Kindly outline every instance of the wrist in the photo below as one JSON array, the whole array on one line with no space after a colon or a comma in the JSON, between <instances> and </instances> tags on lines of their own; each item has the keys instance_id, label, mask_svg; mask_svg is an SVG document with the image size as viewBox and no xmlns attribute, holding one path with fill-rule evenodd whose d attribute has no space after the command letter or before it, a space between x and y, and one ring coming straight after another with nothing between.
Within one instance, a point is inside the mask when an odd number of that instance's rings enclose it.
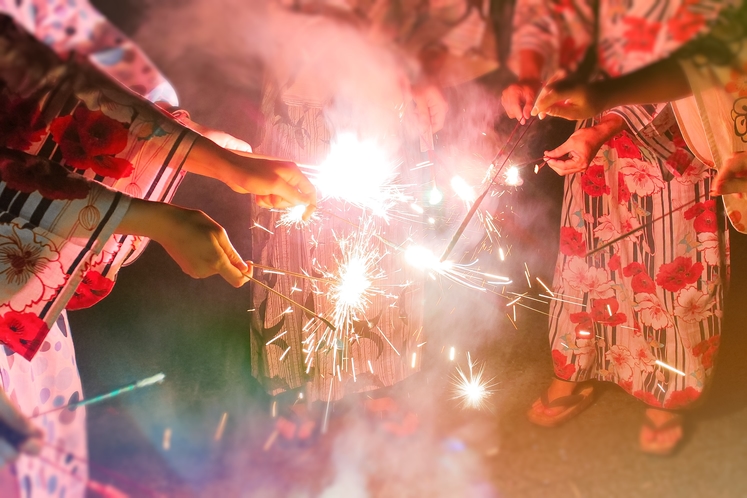
<instances>
[{"instance_id":1,"label":"wrist","mask_svg":"<svg viewBox=\"0 0 747 498\"><path fill-rule=\"evenodd\" d=\"M131 235L144 237L159 241L160 237L168 227L172 225L171 220L175 211L182 209L166 203L156 202L135 198L131 200L130 205L126 213L115 232L122 235Z\"/></svg>"},{"instance_id":2,"label":"wrist","mask_svg":"<svg viewBox=\"0 0 747 498\"><path fill-rule=\"evenodd\" d=\"M228 183L232 175L233 162L229 160L231 152L227 151L210 140L202 136L197 137L191 150L185 161L184 168L188 172L216 179L224 183Z\"/></svg>"}]
</instances>

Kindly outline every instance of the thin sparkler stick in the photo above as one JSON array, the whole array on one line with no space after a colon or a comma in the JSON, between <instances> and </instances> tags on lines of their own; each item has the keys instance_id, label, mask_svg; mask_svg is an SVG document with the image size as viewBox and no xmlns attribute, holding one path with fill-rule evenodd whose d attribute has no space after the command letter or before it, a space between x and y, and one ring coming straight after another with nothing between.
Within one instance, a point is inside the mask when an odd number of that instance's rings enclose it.
<instances>
[{"instance_id":1,"label":"thin sparkler stick","mask_svg":"<svg viewBox=\"0 0 747 498\"><path fill-rule=\"evenodd\" d=\"M476 199L442 255L440 259L441 262L445 261L453 250L481 203L490 191L492 187L516 148L532 125L537 119L532 117L526 125L524 130L512 147L506 156L502 164L480 196ZM512 137L519 125L518 123L517 126L508 138Z\"/></svg>"},{"instance_id":2,"label":"thin sparkler stick","mask_svg":"<svg viewBox=\"0 0 747 498\"><path fill-rule=\"evenodd\" d=\"M252 267L264 270L268 270L268 272L296 277L305 279L312 280L327 282L333 282L333 280L331 279L320 277L316 277L304 274L280 269L269 266L261 265L252 262Z\"/></svg>"},{"instance_id":3,"label":"thin sparkler stick","mask_svg":"<svg viewBox=\"0 0 747 498\"><path fill-rule=\"evenodd\" d=\"M337 331L336 327L329 321L313 311L287 296L279 292L250 275L246 273L241 273L251 281L259 285L268 291L276 295L282 299L298 307L315 318L319 319L333 331Z\"/></svg>"},{"instance_id":4,"label":"thin sparkler stick","mask_svg":"<svg viewBox=\"0 0 747 498\"><path fill-rule=\"evenodd\" d=\"M40 416L65 409L71 409L92 404L98 403L136 389L163 382L166 374L160 373L155 375L128 385L114 390L108 393L59 406L30 417L31 419L40 417Z\"/></svg>"},{"instance_id":5,"label":"thin sparkler stick","mask_svg":"<svg viewBox=\"0 0 747 498\"><path fill-rule=\"evenodd\" d=\"M678 211L679 211L688 206L696 203L698 199L693 199L680 206L669 211L656 218L652 219L629 231L619 236L614 239L603 244L586 253L585 257L593 255L620 241L660 220L665 218Z\"/></svg>"}]
</instances>

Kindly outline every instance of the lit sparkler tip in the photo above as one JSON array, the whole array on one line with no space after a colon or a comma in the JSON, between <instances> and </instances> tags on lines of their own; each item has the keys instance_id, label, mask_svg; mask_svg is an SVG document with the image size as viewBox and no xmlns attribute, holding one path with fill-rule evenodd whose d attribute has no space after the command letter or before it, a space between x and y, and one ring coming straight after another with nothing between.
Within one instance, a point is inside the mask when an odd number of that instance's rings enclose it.
<instances>
[{"instance_id":1,"label":"lit sparkler tip","mask_svg":"<svg viewBox=\"0 0 747 498\"><path fill-rule=\"evenodd\" d=\"M451 181L451 186L454 191L459 198L468 203L474 202L476 197L475 193L472 187L470 187L464 179L459 176L454 176Z\"/></svg>"},{"instance_id":2,"label":"lit sparkler tip","mask_svg":"<svg viewBox=\"0 0 747 498\"><path fill-rule=\"evenodd\" d=\"M524 183L519 174L519 169L515 166L511 166L506 169L504 184L511 186L520 186Z\"/></svg>"},{"instance_id":3,"label":"lit sparkler tip","mask_svg":"<svg viewBox=\"0 0 747 498\"><path fill-rule=\"evenodd\" d=\"M443 195L440 190L436 187L433 187L429 194L429 203L432 205L436 205L440 203L443 199Z\"/></svg>"},{"instance_id":4,"label":"lit sparkler tip","mask_svg":"<svg viewBox=\"0 0 747 498\"><path fill-rule=\"evenodd\" d=\"M464 408L482 409L486 404L488 399L493 393L491 379L487 381L483 379L484 373L484 364L477 369L468 354L468 374L458 366L453 381L453 387L454 399L458 399Z\"/></svg>"},{"instance_id":5,"label":"lit sparkler tip","mask_svg":"<svg viewBox=\"0 0 747 498\"><path fill-rule=\"evenodd\" d=\"M304 220L303 217L308 206L301 204L296 206L286 209L279 218L276 224L277 228L282 226L287 227L301 228L309 225L313 221L319 217L314 213L308 220Z\"/></svg>"}]
</instances>

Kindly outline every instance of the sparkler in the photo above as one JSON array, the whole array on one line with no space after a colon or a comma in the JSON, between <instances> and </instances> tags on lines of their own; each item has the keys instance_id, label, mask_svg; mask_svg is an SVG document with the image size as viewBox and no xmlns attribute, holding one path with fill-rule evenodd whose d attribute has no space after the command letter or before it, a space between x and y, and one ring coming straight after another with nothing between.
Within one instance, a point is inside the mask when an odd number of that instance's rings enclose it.
<instances>
[{"instance_id":1,"label":"sparkler","mask_svg":"<svg viewBox=\"0 0 747 498\"><path fill-rule=\"evenodd\" d=\"M298 307L311 316L320 320L332 330L336 332L336 327L328 320L289 297L279 292L255 278L247 273L242 273L244 277L248 278L248 279L284 300Z\"/></svg>"},{"instance_id":2,"label":"sparkler","mask_svg":"<svg viewBox=\"0 0 747 498\"><path fill-rule=\"evenodd\" d=\"M134 390L163 382L166 374L160 373L141 380L123 387L114 390L108 393L59 406L29 417L33 419L43 415L66 409L72 410L78 407L84 406L101 402L105 400L110 399Z\"/></svg>"},{"instance_id":3,"label":"sparkler","mask_svg":"<svg viewBox=\"0 0 747 498\"><path fill-rule=\"evenodd\" d=\"M484 369L484 364L475 370L476 365L472 361L469 353L467 353L468 368L469 376L458 366L456 372L458 374L453 377L453 391L454 395L453 399L459 399L463 407L468 408L480 409L484 407L488 398L493 394L491 380L483 381Z\"/></svg>"},{"instance_id":4,"label":"sparkler","mask_svg":"<svg viewBox=\"0 0 747 498\"><path fill-rule=\"evenodd\" d=\"M442 255L440 259L442 262L446 260L454 248L481 203L488 194L504 168L517 146L536 120L534 117L527 122L524 130L512 147L506 156L501 166L497 171L490 182L479 197L477 197ZM520 125L518 123L509 137L507 144ZM502 149L499 154L504 150Z\"/></svg>"},{"instance_id":5,"label":"sparkler","mask_svg":"<svg viewBox=\"0 0 747 498\"><path fill-rule=\"evenodd\" d=\"M587 257L596 254L610 246L620 241L641 230L650 226L656 222L661 220L680 210L697 202L697 199L693 199L676 208L673 209L655 218L650 220L631 230L601 245L586 253L585 257Z\"/></svg>"},{"instance_id":6,"label":"sparkler","mask_svg":"<svg viewBox=\"0 0 747 498\"><path fill-rule=\"evenodd\" d=\"M422 270L427 270L445 277L455 282L480 291L486 291L484 285L507 285L513 282L507 277L482 272L473 268L477 261L467 264L458 264L448 261L440 261L434 253L425 247L416 245L410 245L405 252L405 260L411 265Z\"/></svg>"},{"instance_id":7,"label":"sparkler","mask_svg":"<svg viewBox=\"0 0 747 498\"><path fill-rule=\"evenodd\" d=\"M381 146L374 140L360 140L352 133L339 133L331 144L329 156L318 166L303 165L302 168L307 170L311 182L318 188L324 199L331 198L341 200L358 207L369 210L377 216L387 219L389 210L398 201L404 198L401 188L393 183L397 176L397 164L388 157Z\"/></svg>"},{"instance_id":8,"label":"sparkler","mask_svg":"<svg viewBox=\"0 0 747 498\"><path fill-rule=\"evenodd\" d=\"M313 221L319 218L314 212L308 220L304 220L303 217L308 206L301 204L284 210L276 223L276 227L298 228L302 228L309 225Z\"/></svg>"}]
</instances>

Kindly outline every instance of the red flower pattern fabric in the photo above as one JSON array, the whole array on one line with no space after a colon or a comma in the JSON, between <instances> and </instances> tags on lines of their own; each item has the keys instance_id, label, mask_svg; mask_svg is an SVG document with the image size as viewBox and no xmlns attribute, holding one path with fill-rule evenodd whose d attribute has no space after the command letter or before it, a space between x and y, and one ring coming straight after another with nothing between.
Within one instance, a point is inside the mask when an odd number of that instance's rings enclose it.
<instances>
[{"instance_id":1,"label":"red flower pattern fabric","mask_svg":"<svg viewBox=\"0 0 747 498\"><path fill-rule=\"evenodd\" d=\"M65 309L72 310L82 309L90 307L99 302L111 292L115 282L105 277L99 271L88 271L76 290L74 295L68 303Z\"/></svg>"},{"instance_id":2,"label":"red flower pattern fabric","mask_svg":"<svg viewBox=\"0 0 747 498\"><path fill-rule=\"evenodd\" d=\"M604 167L600 165L592 165L581 175L581 186L584 192L591 197L598 197L610 193L610 189L606 182L604 171Z\"/></svg>"},{"instance_id":3,"label":"red flower pattern fabric","mask_svg":"<svg viewBox=\"0 0 747 498\"><path fill-rule=\"evenodd\" d=\"M560 252L569 256L584 256L587 251L586 244L584 240L583 234L579 231L571 227L562 227L560 234Z\"/></svg>"},{"instance_id":4,"label":"red flower pattern fabric","mask_svg":"<svg viewBox=\"0 0 747 498\"><path fill-rule=\"evenodd\" d=\"M696 204L685 211L684 216L686 220L694 220L693 225L695 229L698 233L709 232L715 233L718 229L717 221L715 200L707 200L709 201L698 203Z\"/></svg>"},{"instance_id":5,"label":"red flower pattern fabric","mask_svg":"<svg viewBox=\"0 0 747 498\"><path fill-rule=\"evenodd\" d=\"M716 335L699 343L693 347L693 353L695 356L700 358L704 368L709 369L713 367L713 361L720 344L720 335Z\"/></svg>"},{"instance_id":6,"label":"red flower pattern fabric","mask_svg":"<svg viewBox=\"0 0 747 498\"><path fill-rule=\"evenodd\" d=\"M691 257L679 256L672 263L662 264L656 277L656 283L665 289L671 292L677 292L689 285L696 283L701 277L704 268L702 263L699 262L693 263Z\"/></svg>"},{"instance_id":7,"label":"red flower pattern fabric","mask_svg":"<svg viewBox=\"0 0 747 498\"><path fill-rule=\"evenodd\" d=\"M646 268L641 263L633 262L625 267L623 270L623 275L627 277L632 277L631 282L631 287L634 293L655 293L656 289L656 284L647 272Z\"/></svg>"},{"instance_id":8,"label":"red flower pattern fabric","mask_svg":"<svg viewBox=\"0 0 747 498\"><path fill-rule=\"evenodd\" d=\"M55 200L68 199L83 199L87 197L91 187L86 180L78 176L72 174L66 169L60 165L35 156L20 154L13 158L8 156L0 158L0 180L6 182L9 188L26 193L38 191L43 197Z\"/></svg>"},{"instance_id":9,"label":"red flower pattern fabric","mask_svg":"<svg viewBox=\"0 0 747 498\"><path fill-rule=\"evenodd\" d=\"M0 145L17 150L28 150L32 144L41 140L46 131L46 126L40 115L38 103L30 99L24 99L18 96L3 92L0 96Z\"/></svg>"},{"instance_id":10,"label":"red flower pattern fabric","mask_svg":"<svg viewBox=\"0 0 747 498\"><path fill-rule=\"evenodd\" d=\"M700 397L701 392L690 385L684 389L679 391L675 391L670 394L664 405L665 408L675 410L684 408L690 405Z\"/></svg>"},{"instance_id":11,"label":"red flower pattern fabric","mask_svg":"<svg viewBox=\"0 0 747 498\"><path fill-rule=\"evenodd\" d=\"M38 349L49 330L48 326L39 317L32 313L25 313L9 311L0 316L0 342L27 359L31 359Z\"/></svg>"},{"instance_id":12,"label":"red flower pattern fabric","mask_svg":"<svg viewBox=\"0 0 747 498\"><path fill-rule=\"evenodd\" d=\"M625 17L622 22L628 27L624 34L626 42L627 42L624 49L626 53L635 52L651 52L654 48L657 36L662 26L660 22L650 21L644 18L634 17Z\"/></svg>"},{"instance_id":13,"label":"red flower pattern fabric","mask_svg":"<svg viewBox=\"0 0 747 498\"><path fill-rule=\"evenodd\" d=\"M58 117L50 124L50 130L55 141L59 146L66 163L76 168L85 170L91 169L98 175L119 179L129 176L133 170L133 166L127 159L114 157L125 149L128 141L128 133L126 125L107 116L101 111L92 111L83 106L79 106L72 115Z\"/></svg>"},{"instance_id":14,"label":"red flower pattern fabric","mask_svg":"<svg viewBox=\"0 0 747 498\"><path fill-rule=\"evenodd\" d=\"M554 370L555 374L558 378L566 380L570 379L572 375L576 372L576 367L572 363L568 363L568 359L564 354L557 350L552 350L552 357L554 366Z\"/></svg>"}]
</instances>

